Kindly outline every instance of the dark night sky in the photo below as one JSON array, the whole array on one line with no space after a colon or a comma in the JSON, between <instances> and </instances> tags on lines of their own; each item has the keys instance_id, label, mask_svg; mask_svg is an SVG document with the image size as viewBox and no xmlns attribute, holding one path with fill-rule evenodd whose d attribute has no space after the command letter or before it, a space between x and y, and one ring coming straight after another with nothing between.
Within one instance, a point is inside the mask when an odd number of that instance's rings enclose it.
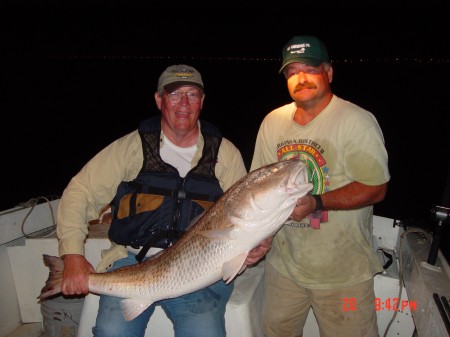
<instances>
[{"instance_id":1,"label":"dark night sky","mask_svg":"<svg viewBox=\"0 0 450 337\"><path fill-rule=\"evenodd\" d=\"M392 178L387 198L374 209L376 214L397 219L429 222L431 207L443 204L450 167L450 111L448 79L450 75L450 27L447 11L437 8L430 10L304 10L300 7L277 11L231 11L200 12L181 8L169 10L84 10L46 11L15 9L3 13L4 19L0 22L2 34L2 122L1 142L3 158L3 189L0 200L0 209L8 209L33 197L60 195L72 176L96 153L115 139L135 129L140 121L155 112L153 97L158 76L166 66L177 63L191 64L202 72L207 93L202 117L219 125L224 135L239 147L249 167L257 130L264 115L274 108L290 101L283 78L278 72L281 60L281 48L294 35L309 34L316 35L328 45L335 72L333 89L336 94L361 106L375 114L383 130L389 155Z\"/></svg>"}]
</instances>

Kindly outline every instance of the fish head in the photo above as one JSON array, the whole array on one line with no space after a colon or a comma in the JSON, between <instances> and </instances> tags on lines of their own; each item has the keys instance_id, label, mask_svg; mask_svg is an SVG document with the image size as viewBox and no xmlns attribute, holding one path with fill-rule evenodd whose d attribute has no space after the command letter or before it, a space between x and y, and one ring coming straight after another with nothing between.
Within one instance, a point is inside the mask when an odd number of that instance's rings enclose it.
<instances>
[{"instance_id":1,"label":"fish head","mask_svg":"<svg viewBox=\"0 0 450 337\"><path fill-rule=\"evenodd\" d=\"M296 159L289 159L264 166L249 173L237 185L227 206L229 213L233 216L232 224L251 229L257 229L269 233L273 233L277 231L292 213L298 199L306 195L313 188L313 184L308 182L308 169L306 165L303 161Z\"/></svg>"}]
</instances>

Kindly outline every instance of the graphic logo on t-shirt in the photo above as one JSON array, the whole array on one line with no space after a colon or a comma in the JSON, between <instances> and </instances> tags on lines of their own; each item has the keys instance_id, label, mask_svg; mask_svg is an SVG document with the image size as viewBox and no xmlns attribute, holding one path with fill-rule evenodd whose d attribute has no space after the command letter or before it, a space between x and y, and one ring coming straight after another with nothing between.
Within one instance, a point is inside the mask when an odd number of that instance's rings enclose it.
<instances>
[{"instance_id":1,"label":"graphic logo on t-shirt","mask_svg":"<svg viewBox=\"0 0 450 337\"><path fill-rule=\"evenodd\" d=\"M315 186L311 192L313 194L322 194L328 191L329 185L329 180L328 169L326 166L326 162L323 156L324 151L319 144L310 140L287 140L277 145L277 156L279 161L293 158L297 158L305 163L309 169L308 170L308 179Z\"/></svg>"}]
</instances>

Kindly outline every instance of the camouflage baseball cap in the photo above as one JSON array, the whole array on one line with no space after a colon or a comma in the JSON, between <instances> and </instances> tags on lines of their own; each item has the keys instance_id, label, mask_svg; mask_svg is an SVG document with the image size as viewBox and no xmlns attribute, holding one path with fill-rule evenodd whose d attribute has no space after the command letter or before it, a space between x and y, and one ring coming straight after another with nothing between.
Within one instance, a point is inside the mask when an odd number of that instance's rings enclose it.
<instances>
[{"instance_id":1,"label":"camouflage baseball cap","mask_svg":"<svg viewBox=\"0 0 450 337\"><path fill-rule=\"evenodd\" d=\"M164 91L169 93L175 91L178 87L183 86L194 86L198 88L202 91L204 91L204 87L201 75L196 69L191 66L182 64L180 65L173 65L166 68L159 78L157 88L158 92Z\"/></svg>"},{"instance_id":2,"label":"camouflage baseball cap","mask_svg":"<svg viewBox=\"0 0 450 337\"><path fill-rule=\"evenodd\" d=\"M316 67L325 62L330 62L326 46L325 47L324 43L314 36L294 36L284 47L282 53L283 61L282 66L279 71L280 74L288 64L298 62L303 63L311 66Z\"/></svg>"}]
</instances>

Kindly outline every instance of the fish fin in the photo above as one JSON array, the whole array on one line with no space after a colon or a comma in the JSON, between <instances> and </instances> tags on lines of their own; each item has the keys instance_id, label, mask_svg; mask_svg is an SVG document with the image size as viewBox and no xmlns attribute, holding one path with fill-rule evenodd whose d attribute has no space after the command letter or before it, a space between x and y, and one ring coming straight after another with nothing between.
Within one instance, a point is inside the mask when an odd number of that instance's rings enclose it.
<instances>
[{"instance_id":1,"label":"fish fin","mask_svg":"<svg viewBox=\"0 0 450 337\"><path fill-rule=\"evenodd\" d=\"M203 212L192 219L186 228L186 230L187 230L194 226L198 221L206 212L207 211L203 211Z\"/></svg>"},{"instance_id":2,"label":"fish fin","mask_svg":"<svg viewBox=\"0 0 450 337\"><path fill-rule=\"evenodd\" d=\"M54 256L43 254L44 264L48 266L50 270L49 271L49 275L45 285L41 290L41 294L36 299L44 300L51 296L61 293L61 286L63 278L64 262L61 258Z\"/></svg>"},{"instance_id":3,"label":"fish fin","mask_svg":"<svg viewBox=\"0 0 450 337\"><path fill-rule=\"evenodd\" d=\"M246 269L247 265L243 264L238 272L238 276L240 274Z\"/></svg>"},{"instance_id":4,"label":"fish fin","mask_svg":"<svg viewBox=\"0 0 450 337\"><path fill-rule=\"evenodd\" d=\"M241 272L245 270L246 266L244 263L248 253L244 253L237 256L231 260L224 263L222 267L223 280L228 284L229 283L234 279L236 275L240 274Z\"/></svg>"},{"instance_id":5,"label":"fish fin","mask_svg":"<svg viewBox=\"0 0 450 337\"><path fill-rule=\"evenodd\" d=\"M218 229L206 230L197 231L196 234L200 235L207 238L214 240L232 240L236 239L236 230L234 226L230 227Z\"/></svg>"},{"instance_id":6,"label":"fish fin","mask_svg":"<svg viewBox=\"0 0 450 337\"><path fill-rule=\"evenodd\" d=\"M125 299L120 302L120 306L125 320L130 321L137 317L138 316L149 307L152 303L139 301L134 299Z\"/></svg>"}]
</instances>

